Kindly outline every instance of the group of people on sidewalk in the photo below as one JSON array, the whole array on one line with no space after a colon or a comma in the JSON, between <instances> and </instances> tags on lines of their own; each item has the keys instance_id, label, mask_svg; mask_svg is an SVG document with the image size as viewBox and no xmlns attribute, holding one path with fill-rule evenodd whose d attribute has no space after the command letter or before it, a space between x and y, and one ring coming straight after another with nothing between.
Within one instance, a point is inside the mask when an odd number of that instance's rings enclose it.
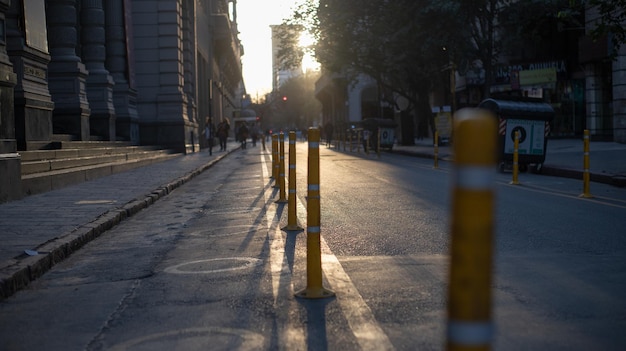
<instances>
[{"instance_id":1,"label":"group of people on sidewalk","mask_svg":"<svg viewBox=\"0 0 626 351\"><path fill-rule=\"evenodd\" d=\"M221 122L216 127L212 121L212 120L209 116L206 121L204 133L207 143L210 155L212 155L212 149L214 145L215 138L217 138L220 146L220 151L227 151L227 141L228 135L230 131L230 124L228 118L223 118Z\"/></svg>"},{"instance_id":2,"label":"group of people on sidewalk","mask_svg":"<svg viewBox=\"0 0 626 351\"><path fill-rule=\"evenodd\" d=\"M204 134L206 138L210 156L212 154L212 150L215 138L218 138L220 146L220 151L226 151L227 138L230 132L230 123L228 118L223 118L221 122L216 126L213 124L212 119L208 116L205 126ZM253 146L254 148L259 137L263 137L261 129L257 125L256 123L249 128L246 123L242 123L235 127L235 139L241 143L242 149L246 149L247 143L247 139L251 137Z\"/></svg>"}]
</instances>

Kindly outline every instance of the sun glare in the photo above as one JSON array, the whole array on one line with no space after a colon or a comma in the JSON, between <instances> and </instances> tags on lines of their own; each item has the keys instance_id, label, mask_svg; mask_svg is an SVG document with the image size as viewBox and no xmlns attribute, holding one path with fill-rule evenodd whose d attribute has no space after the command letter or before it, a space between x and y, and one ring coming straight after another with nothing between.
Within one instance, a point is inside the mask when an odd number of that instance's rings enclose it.
<instances>
[{"instance_id":1,"label":"sun glare","mask_svg":"<svg viewBox=\"0 0 626 351\"><path fill-rule=\"evenodd\" d=\"M311 50L305 50L305 54L303 58L302 64L302 68L304 72L312 70L317 70L320 68L320 64L316 61ZM306 48L310 48L311 46L315 44L315 40L312 36L305 32L303 32L300 36L298 43L300 47Z\"/></svg>"}]
</instances>

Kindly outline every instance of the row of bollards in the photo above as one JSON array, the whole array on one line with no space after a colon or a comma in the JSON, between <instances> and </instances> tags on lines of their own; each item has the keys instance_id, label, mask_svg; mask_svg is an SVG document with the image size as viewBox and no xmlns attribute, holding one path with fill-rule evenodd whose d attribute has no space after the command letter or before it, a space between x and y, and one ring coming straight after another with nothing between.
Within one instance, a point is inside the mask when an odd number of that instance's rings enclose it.
<instances>
[{"instance_id":1,"label":"row of bollards","mask_svg":"<svg viewBox=\"0 0 626 351\"><path fill-rule=\"evenodd\" d=\"M583 192L579 197L588 198L592 198L593 196L590 192L590 163L589 159L590 143L590 136L589 130L584 130L583 143ZM512 181L508 184L515 185L520 185L519 178L519 154L520 132L515 130L514 137L513 162L512 173ZM435 165L437 164L435 155Z\"/></svg>"},{"instance_id":2,"label":"row of bollards","mask_svg":"<svg viewBox=\"0 0 626 351\"><path fill-rule=\"evenodd\" d=\"M323 287L322 280L321 245L321 226L320 219L321 215L320 196L319 154L320 140L320 130L316 128L309 128L308 135L309 150L308 157L308 182L307 205L307 287L295 294L297 297L313 299L331 297L335 295L333 291ZM297 224L296 178L296 133L292 131L289 134L289 198L285 198L285 167L284 132L272 136L272 167L276 183L274 187L278 187L280 195L276 203L288 203L288 224L281 229L289 231L297 231L304 230Z\"/></svg>"},{"instance_id":3,"label":"row of bollards","mask_svg":"<svg viewBox=\"0 0 626 351\"><path fill-rule=\"evenodd\" d=\"M495 196L494 168L496 164L497 126L496 119L486 110L468 108L457 111L453 124L455 136L454 150L455 158L452 192L450 262L448 288L447 323L446 345L448 350L489 350L494 332L492 320L492 285ZM308 132L307 243L307 287L296 293L297 298L324 298L334 296L334 292L324 287L322 281L321 242L320 151L320 130L311 127ZM303 230L297 225L296 210L296 169L295 132L289 132L289 175L288 224L283 230ZM284 178L284 134L272 136L274 178L281 189L281 197L278 202L283 202ZM589 133L585 130L585 188L582 196L589 197ZM513 185L518 183L519 132L514 135ZM435 168L437 168L437 152L435 152Z\"/></svg>"},{"instance_id":4,"label":"row of bollards","mask_svg":"<svg viewBox=\"0 0 626 351\"><path fill-rule=\"evenodd\" d=\"M491 280L494 219L493 169L495 165L495 143L496 128L495 119L480 110L460 110L455 121L455 152L457 157L452 207L451 254L448 299L447 347L451 350L488 349L494 332L491 322ZM324 287L322 282L320 200L320 166L319 162L320 130L312 127L308 133L309 148L308 153L307 236L307 286L295 295L302 298L325 298L335 296L334 292ZM295 214L295 134L289 133L289 216L287 230L298 230ZM273 154L273 168L279 184L283 184L284 170L279 162L284 159L284 147L280 148L274 141L283 143L283 138L273 136Z\"/></svg>"}]
</instances>

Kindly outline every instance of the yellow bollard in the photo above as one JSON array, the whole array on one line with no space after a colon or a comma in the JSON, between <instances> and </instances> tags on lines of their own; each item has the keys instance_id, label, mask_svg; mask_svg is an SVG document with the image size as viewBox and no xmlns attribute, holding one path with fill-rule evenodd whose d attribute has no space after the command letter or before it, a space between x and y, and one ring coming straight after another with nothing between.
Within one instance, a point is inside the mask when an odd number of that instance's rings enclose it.
<instances>
[{"instance_id":1,"label":"yellow bollard","mask_svg":"<svg viewBox=\"0 0 626 351\"><path fill-rule=\"evenodd\" d=\"M435 131L434 144L434 169L438 169L438 153L439 149L438 144L438 131Z\"/></svg>"},{"instance_id":2,"label":"yellow bollard","mask_svg":"<svg viewBox=\"0 0 626 351\"><path fill-rule=\"evenodd\" d=\"M298 225L297 220L296 188L296 149L295 151L296 143L296 133L293 131L289 131L289 170L288 205L288 225L282 228L283 230L292 231L299 231L304 229Z\"/></svg>"},{"instance_id":3,"label":"yellow bollard","mask_svg":"<svg viewBox=\"0 0 626 351\"><path fill-rule=\"evenodd\" d=\"M515 131L514 138L514 142L513 163L513 170L512 181L509 183L512 185L518 185L520 184L518 180L519 172L519 137L520 139L519 131Z\"/></svg>"},{"instance_id":4,"label":"yellow bollard","mask_svg":"<svg viewBox=\"0 0 626 351\"><path fill-rule=\"evenodd\" d=\"M584 139L583 173L583 192L580 197L587 198L591 198L594 196L590 192L590 165L589 158L590 144L590 140L589 130L584 130Z\"/></svg>"},{"instance_id":5,"label":"yellow bollard","mask_svg":"<svg viewBox=\"0 0 626 351\"><path fill-rule=\"evenodd\" d=\"M381 131L380 126L377 130L377 138L376 143L377 153L377 157L380 158L380 154L381 136Z\"/></svg>"},{"instance_id":6,"label":"yellow bollard","mask_svg":"<svg viewBox=\"0 0 626 351\"><path fill-rule=\"evenodd\" d=\"M494 219L494 171L496 163L497 126L496 119L488 111L468 108L459 110L455 115L454 124L455 143L454 141L455 167L452 206L451 245L451 256L448 293L447 350L489 350L493 334L493 327L491 319L491 297Z\"/></svg>"},{"instance_id":7,"label":"yellow bollard","mask_svg":"<svg viewBox=\"0 0 626 351\"><path fill-rule=\"evenodd\" d=\"M279 174L279 156L278 135L273 133L272 138L272 157L273 155L272 162L272 177L275 181L273 188L279 188L278 176Z\"/></svg>"},{"instance_id":8,"label":"yellow bollard","mask_svg":"<svg viewBox=\"0 0 626 351\"><path fill-rule=\"evenodd\" d=\"M352 134L352 133L351 129L348 138L349 136L349 144L350 152L353 152Z\"/></svg>"},{"instance_id":9,"label":"yellow bollard","mask_svg":"<svg viewBox=\"0 0 626 351\"><path fill-rule=\"evenodd\" d=\"M275 203L287 203L286 191L285 180L285 161L284 138L284 133L280 131L279 136L279 163L278 176L279 194L279 198Z\"/></svg>"},{"instance_id":10,"label":"yellow bollard","mask_svg":"<svg viewBox=\"0 0 626 351\"><path fill-rule=\"evenodd\" d=\"M265 133L263 132L260 133L262 145L263 151L267 151L266 150Z\"/></svg>"},{"instance_id":11,"label":"yellow bollard","mask_svg":"<svg viewBox=\"0 0 626 351\"><path fill-rule=\"evenodd\" d=\"M320 235L320 190L319 151L320 131L316 128L310 128L308 132L309 147L308 164L308 183L307 206L307 287L296 294L297 297L308 298L325 298L334 296L335 293L323 287L322 280L321 248Z\"/></svg>"},{"instance_id":12,"label":"yellow bollard","mask_svg":"<svg viewBox=\"0 0 626 351\"><path fill-rule=\"evenodd\" d=\"M277 179L277 174L278 166L277 168L278 156L278 137L276 134L272 134L271 138L272 142L272 174L271 178L275 180Z\"/></svg>"}]
</instances>

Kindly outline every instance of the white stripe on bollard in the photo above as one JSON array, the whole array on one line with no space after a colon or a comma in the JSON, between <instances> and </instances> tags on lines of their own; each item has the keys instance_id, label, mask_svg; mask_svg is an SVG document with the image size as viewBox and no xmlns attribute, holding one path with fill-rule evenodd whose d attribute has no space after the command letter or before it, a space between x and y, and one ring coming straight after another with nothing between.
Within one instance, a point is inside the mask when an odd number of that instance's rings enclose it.
<instances>
[{"instance_id":1,"label":"white stripe on bollard","mask_svg":"<svg viewBox=\"0 0 626 351\"><path fill-rule=\"evenodd\" d=\"M491 190L494 186L494 169L491 167L465 166L460 166L455 170L456 186L459 188L467 190Z\"/></svg>"},{"instance_id":2,"label":"white stripe on bollard","mask_svg":"<svg viewBox=\"0 0 626 351\"><path fill-rule=\"evenodd\" d=\"M468 346L479 346L489 344L492 339L494 332L494 326L490 323L467 322L455 321L449 321L447 327L447 332L448 340L453 343Z\"/></svg>"}]
</instances>

